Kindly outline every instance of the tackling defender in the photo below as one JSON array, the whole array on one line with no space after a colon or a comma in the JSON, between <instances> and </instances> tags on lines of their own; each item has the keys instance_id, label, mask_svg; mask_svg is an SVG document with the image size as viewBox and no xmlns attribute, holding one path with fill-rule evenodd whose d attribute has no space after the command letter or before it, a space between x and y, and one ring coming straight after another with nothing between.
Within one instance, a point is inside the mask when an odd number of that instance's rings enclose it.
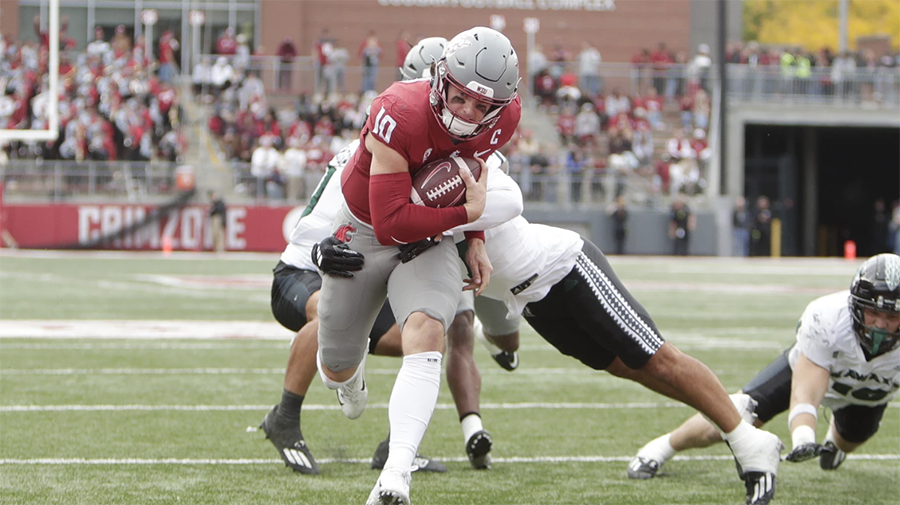
<instances>
[{"instance_id":1,"label":"tackling defender","mask_svg":"<svg viewBox=\"0 0 900 505\"><path fill-rule=\"evenodd\" d=\"M715 422L729 443L738 464L743 468L747 505L765 505L774 497L776 475L780 460L781 442L775 435L758 429L749 423L745 395L735 395L730 398L716 376L701 362L683 353L662 338L648 313L630 294L617 277L603 254L595 245L569 230L529 223L521 216L486 231L486 247L494 268L491 284L484 290L484 296L503 301L511 314L523 314L526 321L546 340L564 354L576 358L595 370L606 370L616 376L633 380L650 389L698 409Z\"/></svg>"},{"instance_id":2,"label":"tackling defender","mask_svg":"<svg viewBox=\"0 0 900 505\"><path fill-rule=\"evenodd\" d=\"M816 299L807 306L798 325L795 344L741 389L756 402L756 426L761 426L780 413L789 411L788 424L792 434L793 450L786 456L786 461L799 462L818 457L821 469L836 470L847 456L876 433L886 406L900 387L900 257L893 254L879 254L864 262L853 279L849 289ZM651 441L642 448L626 470L632 479L648 479L655 476L662 465L676 453L685 449L707 447L722 440L704 418L696 414L674 431ZM832 410L830 426L822 444L816 442L816 424L821 404Z\"/></svg>"}]
</instances>

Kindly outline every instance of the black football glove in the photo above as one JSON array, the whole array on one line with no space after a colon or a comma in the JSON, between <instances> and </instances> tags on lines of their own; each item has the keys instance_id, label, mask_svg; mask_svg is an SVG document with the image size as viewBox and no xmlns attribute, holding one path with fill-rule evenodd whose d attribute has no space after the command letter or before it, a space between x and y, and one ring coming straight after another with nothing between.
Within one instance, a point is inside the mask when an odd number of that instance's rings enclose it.
<instances>
[{"instance_id":1,"label":"black football glove","mask_svg":"<svg viewBox=\"0 0 900 505\"><path fill-rule=\"evenodd\" d=\"M400 254L399 256L402 263L406 263L412 260L422 253L429 249L438 243L433 237L431 237L415 242L406 244L399 246Z\"/></svg>"},{"instance_id":2,"label":"black football glove","mask_svg":"<svg viewBox=\"0 0 900 505\"><path fill-rule=\"evenodd\" d=\"M806 461L819 456L823 447L816 443L808 443L800 445L792 450L785 458L787 461L796 463Z\"/></svg>"},{"instance_id":3,"label":"black football glove","mask_svg":"<svg viewBox=\"0 0 900 505\"><path fill-rule=\"evenodd\" d=\"M311 258L313 262L322 273L351 279L354 275L350 272L362 270L364 263L364 256L360 253L351 249L344 243L333 236L330 236L314 245L311 251Z\"/></svg>"}]
</instances>

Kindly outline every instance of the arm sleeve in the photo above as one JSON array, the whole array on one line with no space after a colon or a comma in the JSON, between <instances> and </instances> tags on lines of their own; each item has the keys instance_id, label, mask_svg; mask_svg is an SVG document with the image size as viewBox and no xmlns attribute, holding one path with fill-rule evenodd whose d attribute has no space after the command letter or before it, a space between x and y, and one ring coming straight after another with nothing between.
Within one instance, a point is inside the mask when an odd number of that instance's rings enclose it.
<instances>
[{"instance_id":1,"label":"arm sleeve","mask_svg":"<svg viewBox=\"0 0 900 505\"><path fill-rule=\"evenodd\" d=\"M462 205L440 209L416 205L410 202L411 178L408 172L380 174L371 176L369 186L370 209L373 226L377 240L383 245L394 245L415 242L438 234L467 222L467 214Z\"/></svg>"}]
</instances>

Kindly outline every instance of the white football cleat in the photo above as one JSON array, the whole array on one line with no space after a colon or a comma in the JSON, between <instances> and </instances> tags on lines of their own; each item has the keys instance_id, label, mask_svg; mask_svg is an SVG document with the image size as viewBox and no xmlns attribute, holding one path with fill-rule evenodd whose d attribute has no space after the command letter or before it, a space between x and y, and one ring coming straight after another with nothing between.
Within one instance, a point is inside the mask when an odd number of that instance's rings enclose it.
<instances>
[{"instance_id":1,"label":"white football cleat","mask_svg":"<svg viewBox=\"0 0 900 505\"><path fill-rule=\"evenodd\" d=\"M366 505L410 505L410 486L412 469L401 470L393 469L384 469L377 481L366 502Z\"/></svg>"},{"instance_id":2,"label":"white football cleat","mask_svg":"<svg viewBox=\"0 0 900 505\"><path fill-rule=\"evenodd\" d=\"M630 463L627 468L627 478L643 480L652 478L656 476L661 466L661 463L651 458L636 456Z\"/></svg>"}]
</instances>

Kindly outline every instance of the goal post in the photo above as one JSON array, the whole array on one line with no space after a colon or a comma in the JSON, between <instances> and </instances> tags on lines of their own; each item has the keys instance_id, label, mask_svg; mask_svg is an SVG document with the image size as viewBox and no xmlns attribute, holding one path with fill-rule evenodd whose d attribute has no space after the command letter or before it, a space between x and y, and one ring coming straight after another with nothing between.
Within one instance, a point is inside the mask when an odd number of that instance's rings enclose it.
<instances>
[{"instance_id":1,"label":"goal post","mask_svg":"<svg viewBox=\"0 0 900 505\"><path fill-rule=\"evenodd\" d=\"M59 86L59 0L49 0L49 21L48 25L49 47L49 61L48 65L49 77L48 94L49 92L48 128L43 130L0 129L0 142L13 140L32 141L43 141L56 140L59 135L59 96L58 92Z\"/></svg>"}]
</instances>

